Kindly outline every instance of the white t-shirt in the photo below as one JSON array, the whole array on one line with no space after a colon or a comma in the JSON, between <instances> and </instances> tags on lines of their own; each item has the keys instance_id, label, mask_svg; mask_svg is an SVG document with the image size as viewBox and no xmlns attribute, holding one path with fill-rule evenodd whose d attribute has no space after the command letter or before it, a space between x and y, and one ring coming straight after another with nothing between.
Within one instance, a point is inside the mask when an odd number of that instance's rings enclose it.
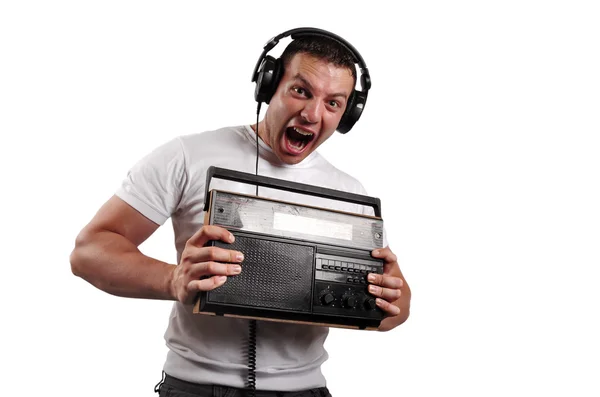
<instances>
[{"instance_id":1,"label":"white t-shirt","mask_svg":"<svg viewBox=\"0 0 600 397\"><path fill-rule=\"evenodd\" d=\"M187 240L204 225L204 199L207 169L210 165L255 174L256 154L256 135L249 126L238 126L178 137L156 149L133 167L115 194L154 222L161 225L171 216L173 222L178 264ZM245 386L247 371L248 320L192 313L192 306L174 302L165 338L169 351L164 368L165 373L183 380L204 384L215 384L241 388ZM291 391L325 386L325 380L321 372L321 364L329 357L323 346L329 330L325 327L259 321L257 335L257 389ZM366 195L365 189L357 180L337 169L315 151L299 164L289 165L281 162L264 142L259 139L259 174L267 176ZM370 207L260 187L259 196L356 213L374 214ZM213 179L209 187L254 195L256 186L217 179Z\"/></svg>"}]
</instances>

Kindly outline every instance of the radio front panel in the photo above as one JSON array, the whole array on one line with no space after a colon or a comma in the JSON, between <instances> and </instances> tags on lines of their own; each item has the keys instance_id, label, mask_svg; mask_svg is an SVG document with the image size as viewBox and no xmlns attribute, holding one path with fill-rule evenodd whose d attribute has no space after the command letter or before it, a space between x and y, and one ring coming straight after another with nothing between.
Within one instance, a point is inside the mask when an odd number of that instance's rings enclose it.
<instances>
[{"instance_id":1,"label":"radio front panel","mask_svg":"<svg viewBox=\"0 0 600 397\"><path fill-rule=\"evenodd\" d=\"M240 274L229 278L223 286L211 291L202 293L195 312L206 312L219 315L236 314L253 318L318 323L324 325L363 328L376 328L384 314L375 304L375 297L368 293L367 273L383 274L383 262L379 260L365 260L365 252L304 242L298 242L232 230L236 240L231 244L211 240L210 245L243 252L245 256ZM320 251L330 252L323 255Z\"/></svg>"}]
</instances>

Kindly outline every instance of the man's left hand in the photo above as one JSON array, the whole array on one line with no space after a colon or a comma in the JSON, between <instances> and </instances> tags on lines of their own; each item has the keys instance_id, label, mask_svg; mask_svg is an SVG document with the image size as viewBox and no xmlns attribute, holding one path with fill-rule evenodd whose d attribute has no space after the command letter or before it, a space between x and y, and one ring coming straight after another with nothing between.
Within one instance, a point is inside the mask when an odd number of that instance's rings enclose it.
<instances>
[{"instance_id":1,"label":"man's left hand","mask_svg":"<svg viewBox=\"0 0 600 397\"><path fill-rule=\"evenodd\" d=\"M386 331L394 328L402 323L408 318L411 292L406 281L403 277L398 264L396 255L391 251L389 247L373 250L372 257L384 259L384 269L383 274L378 274L372 273L368 275L368 280L370 284L368 288L369 292L376 297L376 305L385 312L386 317L381 323L379 330Z\"/></svg>"}]
</instances>

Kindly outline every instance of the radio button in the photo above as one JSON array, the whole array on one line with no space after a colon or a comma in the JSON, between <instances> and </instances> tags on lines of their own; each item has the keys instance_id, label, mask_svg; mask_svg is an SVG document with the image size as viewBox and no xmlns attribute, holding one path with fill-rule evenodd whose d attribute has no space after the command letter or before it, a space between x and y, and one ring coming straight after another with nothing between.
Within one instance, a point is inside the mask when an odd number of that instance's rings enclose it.
<instances>
[{"instance_id":1,"label":"radio button","mask_svg":"<svg viewBox=\"0 0 600 397\"><path fill-rule=\"evenodd\" d=\"M342 298L344 307L349 308L355 308L358 302L357 298L353 295L344 295Z\"/></svg>"},{"instance_id":2,"label":"radio button","mask_svg":"<svg viewBox=\"0 0 600 397\"><path fill-rule=\"evenodd\" d=\"M325 306L332 304L335 299L335 298L331 292L325 292L321 297L321 301Z\"/></svg>"}]
</instances>

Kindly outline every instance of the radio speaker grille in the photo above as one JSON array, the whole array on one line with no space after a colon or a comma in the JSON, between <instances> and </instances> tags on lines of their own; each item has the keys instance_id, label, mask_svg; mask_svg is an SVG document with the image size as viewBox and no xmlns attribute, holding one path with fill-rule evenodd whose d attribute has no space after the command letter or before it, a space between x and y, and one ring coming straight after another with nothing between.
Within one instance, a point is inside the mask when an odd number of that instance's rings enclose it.
<instances>
[{"instance_id":1,"label":"radio speaker grille","mask_svg":"<svg viewBox=\"0 0 600 397\"><path fill-rule=\"evenodd\" d=\"M228 244L217 241L213 242L215 246L242 252L245 258L242 264L242 271L238 276L229 277L224 285L208 293L208 301L214 303L220 303L305 312L310 312L312 290L314 247L309 245L293 244L259 238L243 236L233 233L236 237L234 244Z\"/></svg>"}]
</instances>

